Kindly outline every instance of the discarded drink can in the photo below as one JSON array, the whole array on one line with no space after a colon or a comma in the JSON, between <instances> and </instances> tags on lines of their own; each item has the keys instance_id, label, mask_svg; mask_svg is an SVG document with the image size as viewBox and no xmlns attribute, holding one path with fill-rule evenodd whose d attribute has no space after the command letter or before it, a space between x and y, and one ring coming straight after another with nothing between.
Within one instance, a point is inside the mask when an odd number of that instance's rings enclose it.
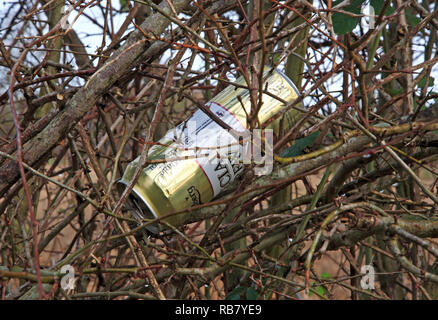
<instances>
[{"instance_id":1,"label":"discarded drink can","mask_svg":"<svg viewBox=\"0 0 438 320\"><path fill-rule=\"evenodd\" d=\"M210 110L210 115L199 109L187 120L167 132L163 138L149 149L148 160L162 160L160 162L147 165L142 171L127 201L133 215L138 219L153 219L208 202L218 195L244 173L245 163L257 162L262 165L263 160L272 163L272 159L262 159L260 149L257 156L251 153L261 144L260 130L255 134L249 133L247 126L247 119L251 109L250 94L242 77L236 80L238 86L229 85L204 106ZM298 91L292 81L278 70L266 68L264 73L263 102L258 113L258 120L261 125L298 98ZM121 191L128 185L136 170L139 157L127 166L123 176L118 182ZM176 214L162 219L175 227L184 222L184 214ZM301 113L294 108L284 114L291 125L296 122ZM246 144L239 143L238 137L257 137L258 144L246 139ZM156 233L160 230L158 223L146 227L149 231ZM265 131L265 143L270 143L272 152L272 129L270 135L266 134L269 129ZM231 132L224 128L223 123L230 127Z\"/></svg>"}]
</instances>

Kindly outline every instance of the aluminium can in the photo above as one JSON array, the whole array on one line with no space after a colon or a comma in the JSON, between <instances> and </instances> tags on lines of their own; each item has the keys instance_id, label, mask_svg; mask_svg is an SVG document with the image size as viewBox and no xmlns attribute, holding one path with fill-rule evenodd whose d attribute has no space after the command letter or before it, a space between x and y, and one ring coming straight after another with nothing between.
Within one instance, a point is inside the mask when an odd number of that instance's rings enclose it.
<instances>
[{"instance_id":1,"label":"aluminium can","mask_svg":"<svg viewBox=\"0 0 438 320\"><path fill-rule=\"evenodd\" d=\"M235 180L244 173L245 167L241 160L241 148L235 134L230 133L215 121L205 112L199 109L188 119L169 131L157 143L150 147L148 155L148 160L162 160L160 162L147 165L142 171L127 201L127 205L134 217L138 219L152 219L167 216L164 220L174 226L180 226L184 220L184 214L169 215L171 213L181 211L188 208L208 202L215 198ZM205 104L206 108L224 123L238 133L247 131L247 117L250 113L251 107L249 90L245 86L245 82L242 77L236 80L238 86L230 85ZM285 109L287 105L297 99L299 93L292 81L277 69L266 68L264 74L264 92L262 98L263 103L258 113L258 119L261 125L273 116ZM134 174L138 165L139 157L128 165L118 184L121 191L128 185ZM283 115L291 126L302 113L294 109L291 109ZM155 234L161 229L158 224L153 224L146 228ZM221 149L227 150L224 157ZM229 147L224 149L224 142Z\"/></svg>"}]
</instances>

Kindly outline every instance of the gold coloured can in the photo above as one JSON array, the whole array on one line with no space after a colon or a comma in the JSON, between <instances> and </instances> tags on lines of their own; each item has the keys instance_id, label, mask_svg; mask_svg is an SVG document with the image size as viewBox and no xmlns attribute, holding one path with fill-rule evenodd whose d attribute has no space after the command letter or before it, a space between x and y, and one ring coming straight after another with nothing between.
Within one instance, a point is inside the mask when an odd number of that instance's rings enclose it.
<instances>
[{"instance_id":1,"label":"gold coloured can","mask_svg":"<svg viewBox=\"0 0 438 320\"><path fill-rule=\"evenodd\" d=\"M245 164L242 160L242 147L235 136L248 131L247 120L251 110L250 94L242 77L236 80L238 86L230 85L205 104L205 108L209 109L210 113L233 130L234 134L229 132L215 120L202 110L198 110L188 119L179 124L176 128L169 130L159 142L151 147L148 154L148 160L162 160L147 166L143 169L128 199L129 207L134 207L132 212L137 219L152 219L162 217L170 213L179 211L208 202L217 196L244 172ZM286 105L297 99L298 91L292 81L277 69L266 68L264 74L264 92L262 98L263 103L258 113L258 120L261 125L275 115L285 109ZM139 157L128 165L122 177L118 182L121 189L128 185L134 174L138 165ZM168 215L164 220L174 226L180 226L184 220L184 214ZM294 108L284 114L290 124L294 124L301 113ZM146 228L152 232L158 232L160 228L155 224Z\"/></svg>"}]
</instances>

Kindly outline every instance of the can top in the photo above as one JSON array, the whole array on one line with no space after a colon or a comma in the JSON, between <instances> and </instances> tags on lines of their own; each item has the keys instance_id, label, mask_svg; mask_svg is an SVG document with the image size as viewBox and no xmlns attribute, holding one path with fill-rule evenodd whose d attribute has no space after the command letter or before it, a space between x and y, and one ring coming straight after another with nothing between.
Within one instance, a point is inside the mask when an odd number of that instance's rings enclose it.
<instances>
[{"instance_id":1,"label":"can top","mask_svg":"<svg viewBox=\"0 0 438 320\"><path fill-rule=\"evenodd\" d=\"M298 96L302 95L296 86L290 78L282 71L277 68L273 68L273 70L274 70L285 79L287 83L291 86L297 95Z\"/></svg>"},{"instance_id":2,"label":"can top","mask_svg":"<svg viewBox=\"0 0 438 320\"><path fill-rule=\"evenodd\" d=\"M144 219L156 219L157 216L149 205L147 201L137 192L135 188L134 188L128 196L125 203L125 207L132 215L136 220L142 223ZM145 226L145 229L149 231L154 234L158 234L160 232L160 228L158 223L152 223ZM116 183L121 193L124 191L124 187L127 187L127 183L121 179Z\"/></svg>"}]
</instances>

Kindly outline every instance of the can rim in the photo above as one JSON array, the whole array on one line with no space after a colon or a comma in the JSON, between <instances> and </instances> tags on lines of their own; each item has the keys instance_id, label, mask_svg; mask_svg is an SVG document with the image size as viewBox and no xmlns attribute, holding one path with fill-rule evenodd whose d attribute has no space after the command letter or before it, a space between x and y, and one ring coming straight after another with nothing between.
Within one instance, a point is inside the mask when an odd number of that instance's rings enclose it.
<instances>
[{"instance_id":1,"label":"can rim","mask_svg":"<svg viewBox=\"0 0 438 320\"><path fill-rule=\"evenodd\" d=\"M134 185L134 187L131 192L132 194L132 192L146 205L150 212L156 220L158 217L158 216L154 211L150 205L144 197L139 193L137 191ZM117 181L118 184L122 184L126 186L128 186L128 185L125 181L121 180Z\"/></svg>"},{"instance_id":2,"label":"can rim","mask_svg":"<svg viewBox=\"0 0 438 320\"><path fill-rule=\"evenodd\" d=\"M277 68L273 68L278 74L284 78L289 85L290 85L297 95L297 96L301 96L301 94L297 87L296 86L290 78L283 72Z\"/></svg>"}]
</instances>

